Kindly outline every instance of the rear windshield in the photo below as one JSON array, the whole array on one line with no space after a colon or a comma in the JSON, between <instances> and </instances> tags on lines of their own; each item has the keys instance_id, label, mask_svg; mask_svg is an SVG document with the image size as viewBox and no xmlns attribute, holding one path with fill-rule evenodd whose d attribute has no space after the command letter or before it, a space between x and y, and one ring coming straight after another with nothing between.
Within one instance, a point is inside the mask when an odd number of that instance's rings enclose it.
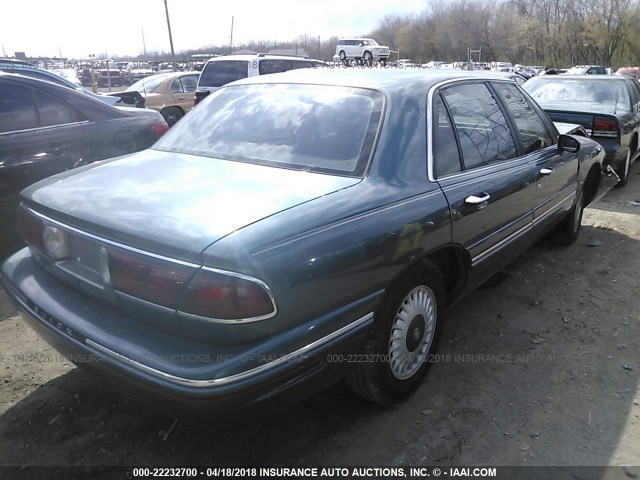
<instances>
[{"instance_id":1,"label":"rear windshield","mask_svg":"<svg viewBox=\"0 0 640 480\"><path fill-rule=\"evenodd\" d=\"M232 86L218 90L203 101L182 121L178 123L154 145L155 149L206 156L235 161L350 176L362 176L366 168L382 113L383 97L379 92L362 89L332 86L281 84L261 84Z\"/></svg>"},{"instance_id":2,"label":"rear windshield","mask_svg":"<svg viewBox=\"0 0 640 480\"><path fill-rule=\"evenodd\" d=\"M136 91L142 94L149 93L154 93L163 83L166 79L166 77L159 75L154 75L142 79L136 82L126 89L126 91Z\"/></svg>"},{"instance_id":3,"label":"rear windshield","mask_svg":"<svg viewBox=\"0 0 640 480\"><path fill-rule=\"evenodd\" d=\"M223 60L221 61L211 61L207 63L202 72L198 87L219 87L240 79L248 77L248 61L244 60Z\"/></svg>"},{"instance_id":4,"label":"rear windshield","mask_svg":"<svg viewBox=\"0 0 640 480\"><path fill-rule=\"evenodd\" d=\"M610 106L615 109L630 110L629 96L626 85L622 82L611 79L593 80L574 78L555 78L551 80L549 79L525 82L522 87L538 102L563 103L589 103Z\"/></svg>"}]
</instances>

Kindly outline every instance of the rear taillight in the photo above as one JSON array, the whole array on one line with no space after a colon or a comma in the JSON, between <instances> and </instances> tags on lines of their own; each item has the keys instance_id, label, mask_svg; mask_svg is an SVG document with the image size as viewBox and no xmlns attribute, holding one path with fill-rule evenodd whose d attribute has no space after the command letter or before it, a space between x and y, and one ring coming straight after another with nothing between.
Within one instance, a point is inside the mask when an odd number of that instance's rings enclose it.
<instances>
[{"instance_id":1,"label":"rear taillight","mask_svg":"<svg viewBox=\"0 0 640 480\"><path fill-rule=\"evenodd\" d=\"M44 225L41 219L33 214L25 206L20 206L18 214L18 227L24 241L29 245L37 248L43 251L45 250L44 241Z\"/></svg>"},{"instance_id":2,"label":"rear taillight","mask_svg":"<svg viewBox=\"0 0 640 480\"><path fill-rule=\"evenodd\" d=\"M257 280L204 269L199 271L191 281L187 289L179 311L205 317L224 320L257 320L272 317L276 312L275 304L265 285Z\"/></svg>"},{"instance_id":3,"label":"rear taillight","mask_svg":"<svg viewBox=\"0 0 640 480\"><path fill-rule=\"evenodd\" d=\"M172 308L176 308L181 293L183 288L195 271L195 268L184 265L126 251L108 248L108 261L110 281L114 289L127 294L156 304Z\"/></svg>"},{"instance_id":4,"label":"rear taillight","mask_svg":"<svg viewBox=\"0 0 640 480\"><path fill-rule=\"evenodd\" d=\"M196 90L194 96L194 106L196 105L212 92L205 90Z\"/></svg>"},{"instance_id":5,"label":"rear taillight","mask_svg":"<svg viewBox=\"0 0 640 480\"><path fill-rule=\"evenodd\" d=\"M599 116L594 116L593 120L592 129L592 136L609 137L617 137L618 133L618 123L615 118Z\"/></svg>"},{"instance_id":6,"label":"rear taillight","mask_svg":"<svg viewBox=\"0 0 640 480\"><path fill-rule=\"evenodd\" d=\"M159 123L153 124L151 125L151 129L156 136L158 138L159 138L170 129L166 122L161 122L163 123Z\"/></svg>"}]
</instances>

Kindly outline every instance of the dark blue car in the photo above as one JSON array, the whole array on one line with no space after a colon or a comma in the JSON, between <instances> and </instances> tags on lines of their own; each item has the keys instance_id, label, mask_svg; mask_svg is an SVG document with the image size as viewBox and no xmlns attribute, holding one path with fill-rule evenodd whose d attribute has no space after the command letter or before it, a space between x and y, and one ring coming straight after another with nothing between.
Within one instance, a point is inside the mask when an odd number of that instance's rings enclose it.
<instances>
[{"instance_id":1,"label":"dark blue car","mask_svg":"<svg viewBox=\"0 0 640 480\"><path fill-rule=\"evenodd\" d=\"M230 84L210 95L149 150L49 178L22 191L20 229L29 247L17 252L2 265L2 284L36 332L77 364L99 371L110 383L152 406L178 412L218 413L258 405L285 404L343 378L360 395L383 404L395 403L415 389L426 373L449 306L468 293L546 233L559 244L571 244L579 234L583 208L618 180L603 168L604 151L598 143L581 136L561 135L540 108L513 81L486 73L441 71L402 72L313 70L261 76Z\"/></svg>"}]
</instances>

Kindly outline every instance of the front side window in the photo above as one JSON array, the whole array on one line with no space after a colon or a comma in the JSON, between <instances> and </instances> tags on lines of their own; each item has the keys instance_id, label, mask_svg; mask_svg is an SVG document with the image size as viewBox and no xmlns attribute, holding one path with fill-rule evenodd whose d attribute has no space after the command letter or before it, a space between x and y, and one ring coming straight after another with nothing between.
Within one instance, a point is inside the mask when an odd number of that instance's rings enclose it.
<instances>
[{"instance_id":1,"label":"front side window","mask_svg":"<svg viewBox=\"0 0 640 480\"><path fill-rule=\"evenodd\" d=\"M477 83L451 87L442 91L451 112L460 143L465 169L486 165L493 162L514 158L517 154L516 147L509 127L499 107L498 103L483 83Z\"/></svg>"},{"instance_id":2,"label":"front side window","mask_svg":"<svg viewBox=\"0 0 640 480\"><path fill-rule=\"evenodd\" d=\"M553 140L539 115L523 94L516 86L505 83L497 83L492 85L503 100L504 105L511 113L514 119L522 141L525 154L531 153L539 149L548 147L553 144Z\"/></svg>"},{"instance_id":3,"label":"front side window","mask_svg":"<svg viewBox=\"0 0 640 480\"><path fill-rule=\"evenodd\" d=\"M182 121L178 123L154 145L155 149L210 157L218 159L349 176L363 176L369 159L382 113L383 97L379 92L363 89L333 86L278 84L233 85L219 90L209 96Z\"/></svg>"},{"instance_id":4,"label":"front side window","mask_svg":"<svg viewBox=\"0 0 640 480\"><path fill-rule=\"evenodd\" d=\"M5 82L0 82L0 90L2 93L0 96L0 133L5 132L24 130L38 127L38 120L36 108L30 88Z\"/></svg>"}]
</instances>

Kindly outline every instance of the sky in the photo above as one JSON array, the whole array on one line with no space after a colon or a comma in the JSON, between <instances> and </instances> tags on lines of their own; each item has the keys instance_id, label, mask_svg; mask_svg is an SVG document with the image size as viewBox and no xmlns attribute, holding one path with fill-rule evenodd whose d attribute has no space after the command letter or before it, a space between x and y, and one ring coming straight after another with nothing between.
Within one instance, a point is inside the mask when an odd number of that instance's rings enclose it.
<instances>
[{"instance_id":1,"label":"sky","mask_svg":"<svg viewBox=\"0 0 640 480\"><path fill-rule=\"evenodd\" d=\"M142 33L143 29L147 51L170 51L163 0L115 0L99 1L81 0L0 0L0 8L3 20L0 25L0 55L13 56L16 51L26 52L27 56L60 56L79 59L94 53L97 57L123 55L137 55L143 52ZM396 14L419 13L427 7L427 0L326 0L311 2L287 0L167 0L168 4L175 51L214 45L229 45L231 17L234 17L234 45L254 40L289 41L303 34L325 38L335 35L341 37L361 35L373 30L385 15Z\"/></svg>"}]
</instances>

